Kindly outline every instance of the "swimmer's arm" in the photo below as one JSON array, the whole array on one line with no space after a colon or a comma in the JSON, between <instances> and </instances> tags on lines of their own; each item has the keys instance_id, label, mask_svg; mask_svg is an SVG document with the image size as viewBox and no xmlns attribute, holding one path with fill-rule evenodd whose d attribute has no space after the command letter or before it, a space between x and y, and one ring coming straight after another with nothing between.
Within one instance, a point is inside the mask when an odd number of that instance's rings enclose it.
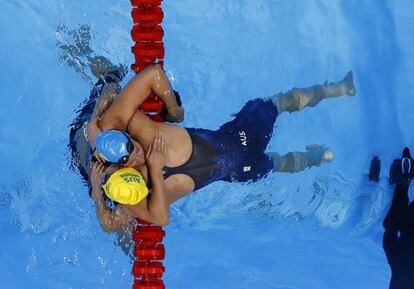
<instances>
[{"instance_id":1,"label":"swimmer's arm","mask_svg":"<svg viewBox=\"0 0 414 289\"><path fill-rule=\"evenodd\" d=\"M169 224L169 206L165 196L166 192L165 188L164 181L162 174L157 175L150 173L152 179L152 183L153 187L150 196L142 201L136 205L126 205L124 206L126 209L132 216L137 217L153 224L161 226L165 226Z\"/></svg>"},{"instance_id":2,"label":"swimmer's arm","mask_svg":"<svg viewBox=\"0 0 414 289\"><path fill-rule=\"evenodd\" d=\"M92 151L92 153L96 160L100 163L105 163L105 161L102 157L96 150L96 136L100 133L102 132L98 126L97 121L98 121L97 117L93 117L89 123L88 126L88 133L89 141Z\"/></svg>"},{"instance_id":3,"label":"swimmer's arm","mask_svg":"<svg viewBox=\"0 0 414 289\"><path fill-rule=\"evenodd\" d=\"M102 95L97 103L93 113L90 121L88 124L88 134L89 142L93 151L94 151L95 147L95 141L98 134L102 132L98 125L98 121L102 116L105 111L112 105L120 89L119 85L114 83L109 83L105 88ZM95 157L98 157L98 154L95 154Z\"/></svg>"},{"instance_id":4,"label":"swimmer's arm","mask_svg":"<svg viewBox=\"0 0 414 289\"><path fill-rule=\"evenodd\" d=\"M156 137L149 147L146 156L146 162L149 168L149 172L152 183L152 192L150 197L133 206L125 206L131 214L144 220L161 226L169 225L169 204L166 197L166 188L162 170L164 166L167 148L161 133L157 133Z\"/></svg>"},{"instance_id":5,"label":"swimmer's arm","mask_svg":"<svg viewBox=\"0 0 414 289\"><path fill-rule=\"evenodd\" d=\"M115 129L125 131L131 118L138 107L151 93L155 93L163 101L167 108L168 112L174 113L179 112L177 101L174 93L162 68L158 65L152 65L145 69L129 82L127 86L122 90L119 97L116 101L104 114L98 123L99 127L103 130Z\"/></svg>"},{"instance_id":6,"label":"swimmer's arm","mask_svg":"<svg viewBox=\"0 0 414 289\"><path fill-rule=\"evenodd\" d=\"M93 197L95 201L96 209L96 213L101 226L105 232L110 233L118 231L123 228L127 227L133 220L133 217L128 214L128 213L124 211L122 207L116 208L113 212L108 208L102 195L99 188L99 190L93 192Z\"/></svg>"},{"instance_id":7,"label":"swimmer's arm","mask_svg":"<svg viewBox=\"0 0 414 289\"><path fill-rule=\"evenodd\" d=\"M165 186L163 177L162 173L156 174L150 172L153 187L151 193L149 197L144 199L136 205L124 205L123 207L133 216L154 224L161 226L165 226L169 224L169 207L165 195Z\"/></svg>"},{"instance_id":8,"label":"swimmer's arm","mask_svg":"<svg viewBox=\"0 0 414 289\"><path fill-rule=\"evenodd\" d=\"M102 132L98 126L98 121L97 117L93 117L89 123L88 126L88 135L90 144L93 150L95 149L95 140L97 135Z\"/></svg>"}]
</instances>

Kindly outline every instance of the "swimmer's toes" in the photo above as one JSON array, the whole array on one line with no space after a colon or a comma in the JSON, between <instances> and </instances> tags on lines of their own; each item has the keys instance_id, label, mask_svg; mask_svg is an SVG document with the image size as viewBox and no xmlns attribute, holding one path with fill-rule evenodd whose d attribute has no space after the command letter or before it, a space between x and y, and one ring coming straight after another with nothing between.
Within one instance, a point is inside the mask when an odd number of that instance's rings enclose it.
<instances>
[{"instance_id":1,"label":"swimmer's toes","mask_svg":"<svg viewBox=\"0 0 414 289\"><path fill-rule=\"evenodd\" d=\"M343 80L343 84L344 82L346 86L346 94L349 96L355 96L356 92L356 91L353 80L353 72L351 71L349 71L345 76Z\"/></svg>"},{"instance_id":2,"label":"swimmer's toes","mask_svg":"<svg viewBox=\"0 0 414 289\"><path fill-rule=\"evenodd\" d=\"M353 83L353 73L351 70L347 72L343 79L344 82L348 82Z\"/></svg>"}]
</instances>

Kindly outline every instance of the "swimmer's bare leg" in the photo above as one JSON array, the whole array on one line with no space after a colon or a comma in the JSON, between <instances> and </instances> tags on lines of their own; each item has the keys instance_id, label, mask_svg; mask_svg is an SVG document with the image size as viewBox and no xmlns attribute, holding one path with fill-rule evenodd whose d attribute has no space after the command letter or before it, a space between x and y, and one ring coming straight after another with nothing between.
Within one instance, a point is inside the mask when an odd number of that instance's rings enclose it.
<instances>
[{"instance_id":1,"label":"swimmer's bare leg","mask_svg":"<svg viewBox=\"0 0 414 289\"><path fill-rule=\"evenodd\" d=\"M323 163L332 161L334 157L332 150L321 145L310 145L306 147L306 152L291 152L286 154L282 156L277 153L271 152L266 153L273 161L273 172L287 172L291 173L298 172L311 167L315 166L319 166Z\"/></svg>"},{"instance_id":2,"label":"swimmer's bare leg","mask_svg":"<svg viewBox=\"0 0 414 289\"><path fill-rule=\"evenodd\" d=\"M307 88L294 88L286 93L280 93L271 97L272 101L278 107L279 114L285 111L290 112L299 111L306 107L314 107L321 101L326 98L331 98L345 95L354 96L356 92L354 84L352 71L349 71L341 81L332 83L326 83L323 85L317 85Z\"/></svg>"}]
</instances>

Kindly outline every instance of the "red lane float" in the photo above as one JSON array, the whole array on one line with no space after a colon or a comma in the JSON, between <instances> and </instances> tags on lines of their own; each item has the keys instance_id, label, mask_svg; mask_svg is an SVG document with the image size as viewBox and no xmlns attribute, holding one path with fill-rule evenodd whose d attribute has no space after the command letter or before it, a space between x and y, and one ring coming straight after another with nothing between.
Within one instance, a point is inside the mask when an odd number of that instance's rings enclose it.
<instances>
[{"instance_id":1,"label":"red lane float","mask_svg":"<svg viewBox=\"0 0 414 289\"><path fill-rule=\"evenodd\" d=\"M130 0L133 7L131 14L134 25L131 31L131 35L132 39L135 43L131 50L135 57L135 63L131 65L131 69L137 73L138 73L148 66L155 63L163 66L164 64L165 49L162 41L164 34L161 24L164 17L164 14L161 7L160 7L162 0ZM147 114L147 116L156 121L162 121L161 112L165 105L154 95L150 95L144 103L138 108L142 111Z\"/></svg>"},{"instance_id":2,"label":"red lane float","mask_svg":"<svg viewBox=\"0 0 414 289\"><path fill-rule=\"evenodd\" d=\"M160 6L162 1L163 0L131 0L131 3L133 7L146 6Z\"/></svg>"},{"instance_id":3,"label":"red lane float","mask_svg":"<svg viewBox=\"0 0 414 289\"><path fill-rule=\"evenodd\" d=\"M142 220L137 219L138 224L133 233L133 239L136 244L134 250L134 254L136 257L132 271L132 273L135 279L133 289L166 289L162 280L165 269L161 261L165 258L165 248L162 241L165 236L165 232L160 226L156 226Z\"/></svg>"},{"instance_id":4,"label":"red lane float","mask_svg":"<svg viewBox=\"0 0 414 289\"><path fill-rule=\"evenodd\" d=\"M143 27L145 28L149 28L161 23L163 19L164 15L162 10L161 7L144 6L140 6L140 7L133 8L132 12L132 16L134 23L138 24Z\"/></svg>"},{"instance_id":5,"label":"red lane float","mask_svg":"<svg viewBox=\"0 0 414 289\"><path fill-rule=\"evenodd\" d=\"M160 25L159 25L149 28L140 27L138 26L134 26L131 33L132 35L132 39L137 42L142 41L151 41L155 42L162 41L162 39L164 35L164 31Z\"/></svg>"},{"instance_id":6,"label":"red lane float","mask_svg":"<svg viewBox=\"0 0 414 289\"><path fill-rule=\"evenodd\" d=\"M138 60L142 60L140 59L147 57L145 56L152 57L156 57L160 59L164 58L164 47L163 43L150 42L146 43L144 42L140 42L142 43L136 43L136 45L132 47L132 51L137 59Z\"/></svg>"},{"instance_id":7,"label":"red lane float","mask_svg":"<svg viewBox=\"0 0 414 289\"><path fill-rule=\"evenodd\" d=\"M163 41L164 31L160 25L164 17L164 13L160 7L162 0L131 0L132 8L131 14L134 24L131 33L132 40L136 43L131 49L135 57L135 63L131 65L132 70L138 73L148 66L156 63L163 66L165 51ZM137 225L133 233L133 238L135 242L134 254L136 258L132 269L132 273L134 277L133 289L165 289L162 277L165 269L161 261L165 258L165 248L162 241L165 236L165 233L161 226L156 226L142 220L137 219ZM161 112L164 107L163 103L156 95L151 94L138 108L154 121L164 121L161 116Z\"/></svg>"},{"instance_id":8,"label":"red lane float","mask_svg":"<svg viewBox=\"0 0 414 289\"><path fill-rule=\"evenodd\" d=\"M135 280L134 283L134 289L139 289L143 288L148 289L165 289L165 287L162 281L155 278L150 278L146 279L140 280Z\"/></svg>"},{"instance_id":9,"label":"red lane float","mask_svg":"<svg viewBox=\"0 0 414 289\"><path fill-rule=\"evenodd\" d=\"M165 248L163 244L156 244L158 245L151 244L151 246L140 245L136 245L134 255L136 256L138 260L163 260L165 257Z\"/></svg>"},{"instance_id":10,"label":"red lane float","mask_svg":"<svg viewBox=\"0 0 414 289\"><path fill-rule=\"evenodd\" d=\"M137 278L142 278L146 276L147 275L153 276L159 278L161 278L163 274L165 271L165 269L162 263L160 262L137 261L136 261L134 264L133 271L133 275Z\"/></svg>"}]
</instances>

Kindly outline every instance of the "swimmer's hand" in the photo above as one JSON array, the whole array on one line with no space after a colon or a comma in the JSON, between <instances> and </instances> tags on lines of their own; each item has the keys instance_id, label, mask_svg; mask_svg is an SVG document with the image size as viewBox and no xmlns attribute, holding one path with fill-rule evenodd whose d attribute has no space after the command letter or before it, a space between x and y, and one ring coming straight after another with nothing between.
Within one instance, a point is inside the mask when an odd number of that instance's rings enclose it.
<instances>
[{"instance_id":1,"label":"swimmer's hand","mask_svg":"<svg viewBox=\"0 0 414 289\"><path fill-rule=\"evenodd\" d=\"M89 123L88 126L88 132L89 142L92 148L93 161L95 161L104 164L106 163L106 161L96 150L96 145L95 141L98 134L102 132L102 131L98 126L97 121L98 121L97 117L93 117Z\"/></svg>"},{"instance_id":2,"label":"swimmer's hand","mask_svg":"<svg viewBox=\"0 0 414 289\"><path fill-rule=\"evenodd\" d=\"M90 177L94 195L96 191L97 192L99 192L101 191L97 189L101 187L100 186L102 182L102 178L105 174L106 170L106 168L103 164L96 162L95 161L92 165L91 170L91 177Z\"/></svg>"},{"instance_id":3,"label":"swimmer's hand","mask_svg":"<svg viewBox=\"0 0 414 289\"><path fill-rule=\"evenodd\" d=\"M97 118L95 117L93 118L92 118L88 125L88 134L89 142L92 148L92 154L94 158L94 160L100 163L104 163L105 161L99 154L96 150L95 140L97 135L102 132L99 128L97 124Z\"/></svg>"},{"instance_id":4,"label":"swimmer's hand","mask_svg":"<svg viewBox=\"0 0 414 289\"><path fill-rule=\"evenodd\" d=\"M167 147L161 133L157 133L153 141L149 147L146 156L146 160L150 175L152 184L151 193L151 198L145 198L136 205L125 205L120 208L125 208L129 215L136 217L161 226L166 226L169 222L169 204L167 198L167 192L163 176L162 169L164 165L167 153Z\"/></svg>"},{"instance_id":5,"label":"swimmer's hand","mask_svg":"<svg viewBox=\"0 0 414 289\"><path fill-rule=\"evenodd\" d=\"M106 167L109 167L111 164L106 161L95 149L94 152L93 152L91 161L94 162L96 162L102 164Z\"/></svg>"},{"instance_id":6,"label":"swimmer's hand","mask_svg":"<svg viewBox=\"0 0 414 289\"><path fill-rule=\"evenodd\" d=\"M167 147L164 141L163 135L159 132L158 132L155 137L153 143L151 143L147 152L146 157L146 161L150 171L155 172L161 172L165 164L165 161L167 153Z\"/></svg>"},{"instance_id":7,"label":"swimmer's hand","mask_svg":"<svg viewBox=\"0 0 414 289\"><path fill-rule=\"evenodd\" d=\"M182 122L184 119L184 108L181 106L175 106L167 109L168 111L167 115L165 116L165 120L169 122Z\"/></svg>"}]
</instances>

